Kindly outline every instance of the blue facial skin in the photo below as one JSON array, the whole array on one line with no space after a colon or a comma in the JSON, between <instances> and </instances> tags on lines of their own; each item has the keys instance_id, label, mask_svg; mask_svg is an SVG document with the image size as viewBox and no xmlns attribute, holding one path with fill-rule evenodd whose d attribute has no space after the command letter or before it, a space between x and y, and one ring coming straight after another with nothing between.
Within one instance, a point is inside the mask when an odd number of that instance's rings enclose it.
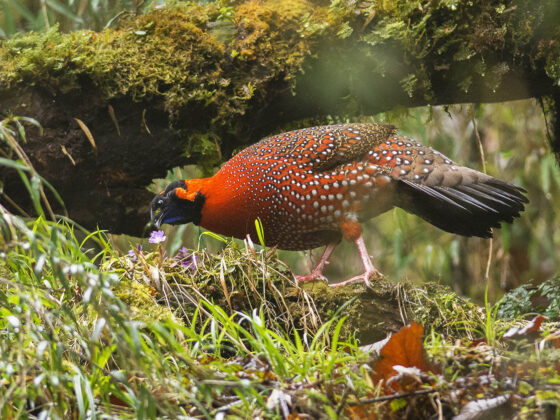
<instances>
[{"instance_id":1,"label":"blue facial skin","mask_svg":"<svg viewBox=\"0 0 560 420\"><path fill-rule=\"evenodd\" d=\"M167 224L171 224L175 222L177 222L183 220L183 218L178 216L179 217L173 217L167 218L162 221L162 224L166 223Z\"/></svg>"}]
</instances>

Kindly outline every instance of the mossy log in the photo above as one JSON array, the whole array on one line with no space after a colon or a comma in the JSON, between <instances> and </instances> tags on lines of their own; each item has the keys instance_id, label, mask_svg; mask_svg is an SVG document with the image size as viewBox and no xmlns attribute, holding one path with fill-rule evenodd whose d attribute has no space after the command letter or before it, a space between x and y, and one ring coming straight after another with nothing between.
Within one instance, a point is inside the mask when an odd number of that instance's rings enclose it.
<instances>
[{"instance_id":1,"label":"mossy log","mask_svg":"<svg viewBox=\"0 0 560 420\"><path fill-rule=\"evenodd\" d=\"M560 89L560 4L555 0L493 0L420 2L409 0L393 2L254 1L235 3L179 4L154 10L142 16L122 16L116 27L99 33L84 30L62 35L56 28L42 34L32 33L6 41L0 47L0 111L3 117L18 115L35 118L44 128L44 134L29 126L24 150L37 170L59 190L71 218L87 227L140 235L146 222L151 194L144 188L155 178L165 176L167 170L178 165L196 163L210 170L241 147L284 128L325 122L334 116L355 118L398 107L465 102L487 102L546 96L556 139L560 139L556 113ZM1 167L0 176L3 186L2 204L17 203L29 210L17 172ZM555 151L560 151L560 140L554 140Z\"/></svg>"},{"instance_id":2,"label":"mossy log","mask_svg":"<svg viewBox=\"0 0 560 420\"><path fill-rule=\"evenodd\" d=\"M175 257L167 257L158 251L147 253L139 250L134 257L125 256L107 261L107 266L122 272L121 280L114 293L130 307L135 317L140 321L173 318L175 322L197 322L203 325L209 318L234 317L235 322L243 323L246 317L260 317L269 328L291 334L297 330L301 337L305 332L315 335L328 320L346 318L340 334L342 338L356 337L361 344L370 344L385 338L387 334L396 332L413 320L448 336L465 335L464 322L482 326L483 309L473 303L458 296L447 287L429 283L421 289L410 283L394 283L381 279L375 279L373 288L368 288L362 283L333 288L320 281L297 284L293 274L283 262L278 259L274 249L257 249L245 240L245 247L233 241L216 255L201 251L180 252ZM222 309L224 315L208 312L216 305Z\"/></svg>"}]
</instances>

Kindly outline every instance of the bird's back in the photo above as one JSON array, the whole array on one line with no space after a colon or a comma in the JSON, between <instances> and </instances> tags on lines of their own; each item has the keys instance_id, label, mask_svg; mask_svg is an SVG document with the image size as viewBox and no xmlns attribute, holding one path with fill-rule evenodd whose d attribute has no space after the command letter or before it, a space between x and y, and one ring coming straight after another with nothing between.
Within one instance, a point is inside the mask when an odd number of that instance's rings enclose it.
<instances>
[{"instance_id":1,"label":"bird's back","mask_svg":"<svg viewBox=\"0 0 560 420\"><path fill-rule=\"evenodd\" d=\"M241 212L248 227L257 217L263 222L267 243L285 249L309 249L331 242L341 236L341 225L346 221L363 221L397 206L416 214L444 230L470 236L491 236L490 228L498 226L500 221L510 221L520 213L526 200L518 187L456 164L438 152L415 141L396 134L393 126L380 124L342 124L301 129L266 138L242 151L225 164L217 175L228 189L232 199L243 204L236 207L236 212Z\"/></svg>"}]
</instances>

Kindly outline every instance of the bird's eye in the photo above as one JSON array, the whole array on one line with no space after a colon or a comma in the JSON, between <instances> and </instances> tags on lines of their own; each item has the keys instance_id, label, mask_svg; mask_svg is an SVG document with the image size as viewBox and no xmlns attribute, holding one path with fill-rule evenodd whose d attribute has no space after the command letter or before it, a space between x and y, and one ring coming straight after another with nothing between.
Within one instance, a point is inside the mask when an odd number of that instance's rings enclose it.
<instances>
[{"instance_id":1,"label":"bird's eye","mask_svg":"<svg viewBox=\"0 0 560 420\"><path fill-rule=\"evenodd\" d=\"M157 204L159 205L163 205L163 200L159 199L161 200L158 200Z\"/></svg>"}]
</instances>

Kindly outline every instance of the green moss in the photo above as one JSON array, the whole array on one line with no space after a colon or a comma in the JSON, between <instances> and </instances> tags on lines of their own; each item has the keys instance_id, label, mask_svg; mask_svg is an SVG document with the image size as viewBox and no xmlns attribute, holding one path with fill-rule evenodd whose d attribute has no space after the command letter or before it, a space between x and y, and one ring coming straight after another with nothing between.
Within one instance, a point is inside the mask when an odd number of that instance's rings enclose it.
<instances>
[{"instance_id":1,"label":"green moss","mask_svg":"<svg viewBox=\"0 0 560 420\"><path fill-rule=\"evenodd\" d=\"M98 33L90 31L79 31L62 35L56 27L44 33L32 33L17 37L3 44L0 57L5 66L0 73L0 84L9 87L20 84L34 84L58 92L67 93L91 82L105 100L126 95L137 101L148 100L161 95L164 100L164 108L170 112L183 105L189 100L208 100L216 90L217 80L214 73L218 70L219 61L223 53L223 46L213 37L202 29L203 24L188 16L190 8L155 10L147 15L125 21L120 29Z\"/></svg>"},{"instance_id":2,"label":"green moss","mask_svg":"<svg viewBox=\"0 0 560 420\"><path fill-rule=\"evenodd\" d=\"M202 5L181 3L154 10L144 15L123 19L118 29L108 29L103 32L81 31L63 34L55 27L44 33L29 33L4 42L0 49L0 60L4 63L0 73L0 85L9 88L18 85L37 85L55 92L65 93L79 89L90 81L105 100L129 95L135 102L161 98L168 113L175 114L190 103L199 103L207 107L214 123L244 112L246 103L252 99L255 89L272 78L293 79L309 51L306 40L300 36L302 16L307 16L314 11L310 2L294 0L287 2L246 2L233 9L226 10L217 3ZM221 22L221 32L211 29Z\"/></svg>"},{"instance_id":3,"label":"green moss","mask_svg":"<svg viewBox=\"0 0 560 420\"><path fill-rule=\"evenodd\" d=\"M176 322L180 322L175 313L167 306L158 304L155 290L144 283L137 281L131 281L125 278L114 288L115 296L128 306L133 317L133 319L146 322L153 321L165 321L171 319Z\"/></svg>"},{"instance_id":4,"label":"green moss","mask_svg":"<svg viewBox=\"0 0 560 420\"><path fill-rule=\"evenodd\" d=\"M238 242L230 242L219 254L210 254L204 251L192 251L186 262L175 257L166 257L159 252L139 253L136 262L126 256L109 262L110 268L123 270L123 279L114 294L130 306L139 319L156 317L163 319L170 316L178 317L189 325L196 316L201 325L212 316L204 311L209 301L218 306L228 315L251 314L262 311L267 328L290 333L296 330L313 334L328 320L347 317L340 334L344 339L355 335L364 345L385 338L388 331L397 332L404 323L414 320L427 327L454 337L465 335L465 323L478 324L482 319L482 309L469 301L460 298L449 289L438 285L427 285L422 290L410 284L395 284L386 280L377 280L370 290L360 283L335 288L329 287L324 282L311 282L296 286L292 272L278 259L273 249L256 251L251 245L240 246Z\"/></svg>"},{"instance_id":5,"label":"green moss","mask_svg":"<svg viewBox=\"0 0 560 420\"><path fill-rule=\"evenodd\" d=\"M506 1L439 1L420 6L413 0L377 3L373 6L356 5L341 0L333 1L327 8L305 0L285 1L248 1L232 6L225 2L213 2L205 5L181 3L151 11L145 15L123 19L118 29L109 29L101 33L85 31L61 34L56 27L45 33L30 33L5 42L0 50L0 59L4 64L0 72L0 84L11 86L18 84L36 84L62 93L81 88L86 76L106 99L127 95L138 101L159 97L163 98L166 110L173 113L192 101L215 106L211 111L214 123L233 114L243 113L255 90L272 79L293 81L317 43L342 39L359 40L373 46L393 42L409 64L435 53L436 62L428 63L429 67L448 68L454 64L468 60L472 63L465 72L454 76L468 91L470 73L473 68L479 77L488 78L488 88L496 89L503 75L510 69L494 55L508 43L514 59L526 59L527 47L544 28L551 29L549 43L544 37L535 50L535 59L545 59L548 76L559 81L557 35L559 27L546 21L548 11L554 7L549 1L536 5L528 0L516 3L515 9ZM416 66L416 70L401 82L406 93L432 95L427 74L433 69Z\"/></svg>"},{"instance_id":6,"label":"green moss","mask_svg":"<svg viewBox=\"0 0 560 420\"><path fill-rule=\"evenodd\" d=\"M199 310L201 323L211 315L204 311L208 302L218 305L228 314L240 313L251 314L255 311L262 311L268 327L290 332L295 328L311 332L317 331L323 321L314 308L308 304L310 300L302 289L295 288L291 274L282 263L275 258L275 252L269 251L258 252L249 246L242 248L233 242L218 254L210 254L204 251L193 251L190 255L189 264L183 265L180 259L163 257L160 253L140 253L136 262L127 257L110 261L111 267L123 269L123 282L115 293L128 304L145 312L144 316L151 316L151 311L173 313L190 323ZM158 311L154 308L159 305L163 309Z\"/></svg>"},{"instance_id":7,"label":"green moss","mask_svg":"<svg viewBox=\"0 0 560 420\"><path fill-rule=\"evenodd\" d=\"M29 33L2 43L0 47L0 88L36 85L56 93L95 92L105 101L125 97L168 113L171 127L190 140L186 153L210 167L219 160L219 140L226 135L241 138L246 134L239 124L239 117L266 102L266 98L279 96L294 86L308 59L314 58L324 45L332 46L336 58L371 63L368 72L356 74L356 78L366 84L369 77L382 77L402 65L401 87L407 96L430 101L434 98L432 83L434 77L468 92L482 81L490 91L500 88L504 77L512 72L511 63L518 63L520 68L543 68L554 83L560 83L560 58L558 10L554 0L539 2L520 0L513 6L507 0L441 1L420 5L416 0L383 1L370 4L343 0L321 3L309 0L228 2L224 0L202 4L180 2L149 11L144 15L123 17L117 29L108 29L102 32L78 31L62 35L56 27L44 33ZM350 100L345 111L356 113Z\"/></svg>"},{"instance_id":8,"label":"green moss","mask_svg":"<svg viewBox=\"0 0 560 420\"><path fill-rule=\"evenodd\" d=\"M541 314L552 320L558 320L560 317L560 285L559 278L555 277L544 282L537 286L527 285L523 285L507 292L499 302L498 311L499 318L514 319L536 313Z\"/></svg>"},{"instance_id":9,"label":"green moss","mask_svg":"<svg viewBox=\"0 0 560 420\"><path fill-rule=\"evenodd\" d=\"M406 300L408 304L407 306L412 315L413 319L426 327L453 337L468 336L472 339L472 333L475 328L483 324L485 310L468 299L460 297L448 287L433 283L427 283L421 288L410 287L407 292Z\"/></svg>"},{"instance_id":10,"label":"green moss","mask_svg":"<svg viewBox=\"0 0 560 420\"><path fill-rule=\"evenodd\" d=\"M545 70L547 74L553 81L556 86L560 86L560 27L555 29L555 33L552 35L553 39L549 43L541 42L540 47L539 55L543 57L546 61L545 66Z\"/></svg>"},{"instance_id":11,"label":"green moss","mask_svg":"<svg viewBox=\"0 0 560 420\"><path fill-rule=\"evenodd\" d=\"M364 304L367 304L367 297L360 299L360 293L364 291L363 285L359 285L336 288L330 287L323 282L315 282L301 285L313 300L313 305L317 308L318 312L323 320L328 320L334 317L346 317L346 321L342 327L341 332L341 337L357 336L363 344L374 342L378 340L387 333L379 321L373 323L364 321ZM293 307L294 315L297 319L306 315L302 308Z\"/></svg>"},{"instance_id":12,"label":"green moss","mask_svg":"<svg viewBox=\"0 0 560 420\"><path fill-rule=\"evenodd\" d=\"M372 46L393 43L402 52L405 62L416 70L400 83L408 95L423 96L428 99L433 96L429 75L439 72L451 83L456 83L467 93L472 85L473 76L483 80L489 90L495 90L500 87L504 75L510 71L507 63L524 63L526 67L538 68L540 59L546 60L546 71L553 80L557 76L558 50L557 32L560 27L557 20L558 6L551 0L537 3L527 0L515 2L514 6L508 1L493 1L477 0L468 2L452 0L433 2L422 5L412 0L402 0L395 2L381 2L375 9L375 18L360 38ZM423 61L430 53L430 61ZM541 36L542 41L535 42ZM502 55L505 48L507 55Z\"/></svg>"}]
</instances>

